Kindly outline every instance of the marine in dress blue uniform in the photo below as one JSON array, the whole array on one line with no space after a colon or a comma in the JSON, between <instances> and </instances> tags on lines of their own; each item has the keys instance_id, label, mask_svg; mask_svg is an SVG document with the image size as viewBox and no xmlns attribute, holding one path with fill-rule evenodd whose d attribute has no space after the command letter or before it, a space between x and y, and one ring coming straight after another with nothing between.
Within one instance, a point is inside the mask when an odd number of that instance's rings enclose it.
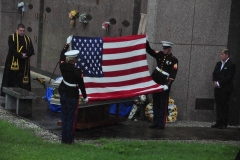
<instances>
[{"instance_id":1,"label":"marine in dress blue uniform","mask_svg":"<svg viewBox=\"0 0 240 160\"><path fill-rule=\"evenodd\" d=\"M76 126L76 121L78 109L79 99L79 87L80 89L83 97L83 101L86 102L88 101L84 83L83 76L81 69L75 67L75 65L79 51L77 50L72 50L67 52L67 51L69 47L69 43L71 42L72 36L68 36L67 42L62 51L60 57L60 68L63 78L62 82L60 84L59 89L61 108L62 133L62 143L66 144L70 144L73 143L74 139L74 135Z\"/></svg>"},{"instance_id":2,"label":"marine in dress blue uniform","mask_svg":"<svg viewBox=\"0 0 240 160\"><path fill-rule=\"evenodd\" d=\"M233 87L233 77L235 73L236 67L236 66L229 57L229 53L228 49L223 49L220 54L221 61L217 62L215 68L213 72L213 78L214 92L216 107L217 116L215 124L211 126L212 128L225 129L227 128L229 116L229 105L230 97Z\"/></svg>"},{"instance_id":3,"label":"marine in dress blue uniform","mask_svg":"<svg viewBox=\"0 0 240 160\"><path fill-rule=\"evenodd\" d=\"M149 54L156 59L157 65L153 72L151 76L156 83L163 85L164 91L155 93L153 93L153 112L154 116L153 121L153 125L149 126L149 128L154 129L163 129L165 128L167 113L168 103L171 86L176 77L178 69L178 59L174 56L173 55L171 50L172 48L173 43L166 41L162 41L162 45L163 51L156 51L151 48L148 41L147 40L146 46L146 50L148 54Z\"/></svg>"}]
</instances>

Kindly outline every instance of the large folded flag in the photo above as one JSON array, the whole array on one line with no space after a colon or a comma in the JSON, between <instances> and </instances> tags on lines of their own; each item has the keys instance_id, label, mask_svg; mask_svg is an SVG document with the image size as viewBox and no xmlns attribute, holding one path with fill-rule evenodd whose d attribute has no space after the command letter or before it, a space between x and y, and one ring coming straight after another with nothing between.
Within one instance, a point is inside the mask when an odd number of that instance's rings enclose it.
<instances>
[{"instance_id":1,"label":"large folded flag","mask_svg":"<svg viewBox=\"0 0 240 160\"><path fill-rule=\"evenodd\" d=\"M163 90L162 86L154 82L151 77L149 71L146 56L146 35L133 35L131 36L119 37L115 38L103 37L87 37L73 36L72 45L72 49L80 51L78 58L77 67L83 71L86 90L89 100L106 100L124 98L129 98L134 97L140 95L147 94Z\"/></svg>"}]
</instances>

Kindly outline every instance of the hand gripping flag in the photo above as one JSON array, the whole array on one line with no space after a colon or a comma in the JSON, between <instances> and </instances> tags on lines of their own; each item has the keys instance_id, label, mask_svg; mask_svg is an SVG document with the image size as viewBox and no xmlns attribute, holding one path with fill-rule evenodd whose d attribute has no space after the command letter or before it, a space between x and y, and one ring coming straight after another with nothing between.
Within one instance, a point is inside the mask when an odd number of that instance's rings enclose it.
<instances>
[{"instance_id":1,"label":"hand gripping flag","mask_svg":"<svg viewBox=\"0 0 240 160\"><path fill-rule=\"evenodd\" d=\"M146 35L131 35L133 36L118 37L114 38L104 37L87 37L73 36L72 45L72 49L80 51L78 56L77 67L81 69L84 75L84 79L86 90L89 100L105 100L136 97L135 96L152 93L154 92L163 91L163 89L161 85L154 82L151 77L149 71L146 56Z\"/></svg>"}]
</instances>

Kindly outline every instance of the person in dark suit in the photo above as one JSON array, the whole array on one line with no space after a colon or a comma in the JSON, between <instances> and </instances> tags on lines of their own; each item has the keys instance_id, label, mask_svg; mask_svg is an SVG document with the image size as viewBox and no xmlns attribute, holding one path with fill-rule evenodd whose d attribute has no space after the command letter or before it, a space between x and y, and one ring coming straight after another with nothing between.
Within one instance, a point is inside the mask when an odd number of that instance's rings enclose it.
<instances>
[{"instance_id":1,"label":"person in dark suit","mask_svg":"<svg viewBox=\"0 0 240 160\"><path fill-rule=\"evenodd\" d=\"M233 78L235 73L236 67L236 66L229 57L230 53L229 53L228 49L223 49L220 54L221 61L217 62L217 63L213 72L213 78L214 92L216 107L216 111L217 115L215 124L211 126L211 128L226 129L228 124L229 114L229 103L230 97L233 87Z\"/></svg>"}]
</instances>

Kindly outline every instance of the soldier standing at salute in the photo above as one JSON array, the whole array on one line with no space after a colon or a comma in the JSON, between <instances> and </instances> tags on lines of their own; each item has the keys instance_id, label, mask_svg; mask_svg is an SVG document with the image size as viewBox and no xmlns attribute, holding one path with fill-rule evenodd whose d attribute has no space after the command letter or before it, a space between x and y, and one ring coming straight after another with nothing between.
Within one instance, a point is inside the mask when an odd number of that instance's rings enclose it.
<instances>
[{"instance_id":1,"label":"soldier standing at salute","mask_svg":"<svg viewBox=\"0 0 240 160\"><path fill-rule=\"evenodd\" d=\"M164 130L166 121L168 104L170 89L171 89L171 85L175 79L178 69L178 59L174 56L172 55L172 51L171 51L173 43L165 41L162 41L162 45L163 51L158 52L158 51L153 50L150 46L148 41L147 40L146 46L146 50L148 54L155 58L157 62L157 66L153 72L152 75L153 80L157 83L163 85L164 91L155 93L153 93L153 112L154 116L153 121L153 125L149 126L149 128L154 129L159 129Z\"/></svg>"},{"instance_id":2,"label":"soldier standing at salute","mask_svg":"<svg viewBox=\"0 0 240 160\"><path fill-rule=\"evenodd\" d=\"M73 143L76 123L76 118L78 110L79 98L79 88L80 88L82 95L84 99L83 100L85 103L89 101L88 100L86 92L84 83L83 76L81 69L75 67L75 64L77 60L77 56L79 52L78 50L72 50L67 52L70 42L71 44L72 36L68 36L66 44L63 49L60 56L60 68L63 78L63 79L59 87L60 100L61 106L61 110L62 132L62 143L66 144L70 144Z\"/></svg>"}]
</instances>

